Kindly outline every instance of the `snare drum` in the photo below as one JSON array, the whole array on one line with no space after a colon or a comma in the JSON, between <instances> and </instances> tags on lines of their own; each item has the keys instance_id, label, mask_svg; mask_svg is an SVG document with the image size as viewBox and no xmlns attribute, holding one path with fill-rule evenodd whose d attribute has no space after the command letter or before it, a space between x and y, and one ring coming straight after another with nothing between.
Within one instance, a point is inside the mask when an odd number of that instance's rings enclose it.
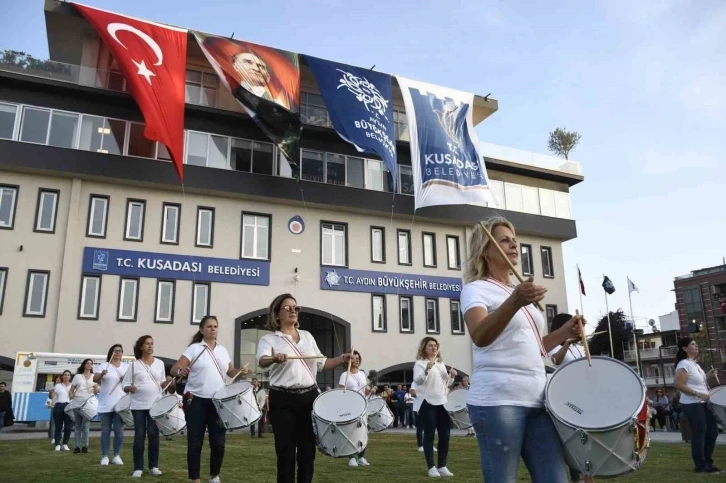
<instances>
[{"instance_id":1,"label":"snare drum","mask_svg":"<svg viewBox=\"0 0 726 483\"><path fill-rule=\"evenodd\" d=\"M726 386L720 386L714 388L710 390L710 401L713 412L717 419L722 425L726 425Z\"/></svg>"},{"instance_id":2,"label":"snare drum","mask_svg":"<svg viewBox=\"0 0 726 483\"><path fill-rule=\"evenodd\" d=\"M314 401L312 414L314 431L318 448L323 454L337 458L348 457L358 454L366 448L368 440L367 413L367 400L363 395L355 391L340 389L334 389L320 394Z\"/></svg>"},{"instance_id":3,"label":"snare drum","mask_svg":"<svg viewBox=\"0 0 726 483\"><path fill-rule=\"evenodd\" d=\"M473 426L470 419L467 404L468 391L465 389L457 389L452 391L448 394L447 401L444 405L445 410L447 411L455 428L462 430L471 428Z\"/></svg>"},{"instance_id":4,"label":"snare drum","mask_svg":"<svg viewBox=\"0 0 726 483\"><path fill-rule=\"evenodd\" d=\"M643 417L645 402L645 388L641 379L631 368L622 362L608 357L594 356L590 368L586 359L578 359L562 365L548 381L545 390L546 406L564 446L566 463L588 476L616 476L638 469L646 458L649 441L647 416Z\"/></svg>"},{"instance_id":5,"label":"snare drum","mask_svg":"<svg viewBox=\"0 0 726 483\"><path fill-rule=\"evenodd\" d=\"M165 436L171 436L180 432L186 427L185 415L183 410L179 406L179 398L175 395L168 395L159 399L151 406L149 415L155 422L161 434Z\"/></svg>"},{"instance_id":6,"label":"snare drum","mask_svg":"<svg viewBox=\"0 0 726 483\"><path fill-rule=\"evenodd\" d=\"M131 394L126 394L115 404L114 410L119 416L127 428L130 428L134 426L133 416L130 408L131 400Z\"/></svg>"},{"instance_id":7,"label":"snare drum","mask_svg":"<svg viewBox=\"0 0 726 483\"><path fill-rule=\"evenodd\" d=\"M369 431L374 432L381 432L391 427L394 421L394 416L383 398L379 397L372 397L368 402L368 417L367 422Z\"/></svg>"},{"instance_id":8,"label":"snare drum","mask_svg":"<svg viewBox=\"0 0 726 483\"><path fill-rule=\"evenodd\" d=\"M93 395L93 396L88 397L78 409L79 413L82 417L88 421L91 421L97 416L98 412L99 401L97 396Z\"/></svg>"},{"instance_id":9,"label":"snare drum","mask_svg":"<svg viewBox=\"0 0 726 483\"><path fill-rule=\"evenodd\" d=\"M228 430L238 429L248 427L256 423L262 415L257 402L255 398L252 383L245 381L241 381L236 383L228 385L218 390L214 396L213 401L218 413L220 419Z\"/></svg>"}]
</instances>

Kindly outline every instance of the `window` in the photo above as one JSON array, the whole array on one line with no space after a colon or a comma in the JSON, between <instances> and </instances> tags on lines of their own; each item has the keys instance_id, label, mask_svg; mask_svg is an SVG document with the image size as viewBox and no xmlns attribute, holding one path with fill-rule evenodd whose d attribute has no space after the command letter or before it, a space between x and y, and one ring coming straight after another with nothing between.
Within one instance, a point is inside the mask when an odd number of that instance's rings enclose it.
<instances>
[{"instance_id":1,"label":"window","mask_svg":"<svg viewBox=\"0 0 726 483\"><path fill-rule=\"evenodd\" d=\"M46 144L48 136L50 116L51 111L46 109L41 109L26 107L23 110L22 125L20 135L20 140L24 142Z\"/></svg>"},{"instance_id":2,"label":"window","mask_svg":"<svg viewBox=\"0 0 726 483\"><path fill-rule=\"evenodd\" d=\"M446 235L447 244L448 266L449 269L460 270L461 266L460 252L459 245L459 236Z\"/></svg>"},{"instance_id":3,"label":"window","mask_svg":"<svg viewBox=\"0 0 726 483\"><path fill-rule=\"evenodd\" d=\"M373 318L372 323L372 328L373 332L387 332L385 295L372 295L372 314Z\"/></svg>"},{"instance_id":4,"label":"window","mask_svg":"<svg viewBox=\"0 0 726 483\"><path fill-rule=\"evenodd\" d=\"M307 92L301 92L301 97L300 114L301 118L304 123L323 127L331 127L332 125L329 119L325 104L321 95Z\"/></svg>"},{"instance_id":5,"label":"window","mask_svg":"<svg viewBox=\"0 0 726 483\"><path fill-rule=\"evenodd\" d=\"M533 275L533 262L532 249L531 245L525 244L520 244L520 256L521 260L522 272L523 275Z\"/></svg>"},{"instance_id":6,"label":"window","mask_svg":"<svg viewBox=\"0 0 726 483\"><path fill-rule=\"evenodd\" d=\"M268 143L232 138L231 143L230 168L234 170L254 173L259 174L274 175L274 162L273 145Z\"/></svg>"},{"instance_id":7,"label":"window","mask_svg":"<svg viewBox=\"0 0 726 483\"><path fill-rule=\"evenodd\" d=\"M136 316L138 304L138 288L139 280L130 278L120 278L118 310L117 321L136 321Z\"/></svg>"},{"instance_id":8,"label":"window","mask_svg":"<svg viewBox=\"0 0 726 483\"><path fill-rule=\"evenodd\" d=\"M0 185L0 229L12 229L14 226L14 220L16 208L17 195L19 188L18 186Z\"/></svg>"},{"instance_id":9,"label":"window","mask_svg":"<svg viewBox=\"0 0 726 483\"><path fill-rule=\"evenodd\" d=\"M399 177L399 190L401 194L414 195L414 186L412 170L411 166L406 166L398 165Z\"/></svg>"},{"instance_id":10,"label":"window","mask_svg":"<svg viewBox=\"0 0 726 483\"><path fill-rule=\"evenodd\" d=\"M164 203L162 213L161 240L159 241L163 244L170 244L179 245L179 233L180 229L179 225L181 205L173 203Z\"/></svg>"},{"instance_id":11,"label":"window","mask_svg":"<svg viewBox=\"0 0 726 483\"><path fill-rule=\"evenodd\" d=\"M109 198L108 196L98 195L91 195L90 197L87 227L87 237L94 237L105 238L106 234L106 227L108 210Z\"/></svg>"},{"instance_id":12,"label":"window","mask_svg":"<svg viewBox=\"0 0 726 483\"><path fill-rule=\"evenodd\" d=\"M23 108L23 117L20 135L20 140L25 142L43 144L59 147L70 148L75 148L77 139L79 114L29 107Z\"/></svg>"},{"instance_id":13,"label":"window","mask_svg":"<svg viewBox=\"0 0 726 483\"><path fill-rule=\"evenodd\" d=\"M192 321L193 324L199 324L204 316L209 314L210 285L205 283L195 283L193 287Z\"/></svg>"},{"instance_id":14,"label":"window","mask_svg":"<svg viewBox=\"0 0 726 483\"><path fill-rule=\"evenodd\" d=\"M143 233L145 209L145 201L129 199L127 202L125 235L124 239L132 241L143 241Z\"/></svg>"},{"instance_id":15,"label":"window","mask_svg":"<svg viewBox=\"0 0 726 483\"><path fill-rule=\"evenodd\" d=\"M683 298L685 306L686 318L688 324L692 323L694 320L696 323L705 322L705 315L702 302L701 290L699 286L683 289Z\"/></svg>"},{"instance_id":16,"label":"window","mask_svg":"<svg viewBox=\"0 0 726 483\"><path fill-rule=\"evenodd\" d=\"M397 233L398 245L398 261L399 265L411 265L411 244L410 231L398 229Z\"/></svg>"},{"instance_id":17,"label":"window","mask_svg":"<svg viewBox=\"0 0 726 483\"><path fill-rule=\"evenodd\" d=\"M543 270L543 276L546 278L554 278L554 273L552 255L552 249L549 247L541 247L542 266Z\"/></svg>"},{"instance_id":18,"label":"window","mask_svg":"<svg viewBox=\"0 0 726 483\"><path fill-rule=\"evenodd\" d=\"M173 322L175 289L175 281L158 280L157 287L155 310L155 322L164 322L171 323Z\"/></svg>"},{"instance_id":19,"label":"window","mask_svg":"<svg viewBox=\"0 0 726 483\"><path fill-rule=\"evenodd\" d=\"M365 187L365 160L362 158L349 156L347 159L347 186L361 189Z\"/></svg>"},{"instance_id":20,"label":"window","mask_svg":"<svg viewBox=\"0 0 726 483\"><path fill-rule=\"evenodd\" d=\"M110 154L120 155L123 151L126 129L126 121L111 119L96 116L84 115L82 117L79 149L89 151Z\"/></svg>"},{"instance_id":21,"label":"window","mask_svg":"<svg viewBox=\"0 0 726 483\"><path fill-rule=\"evenodd\" d=\"M438 300L432 299L427 298L425 302L426 306L426 333L439 333Z\"/></svg>"},{"instance_id":22,"label":"window","mask_svg":"<svg viewBox=\"0 0 726 483\"><path fill-rule=\"evenodd\" d=\"M46 309L48 283L50 271L29 270L26 288L24 316L29 317L44 317Z\"/></svg>"},{"instance_id":23,"label":"window","mask_svg":"<svg viewBox=\"0 0 726 483\"><path fill-rule=\"evenodd\" d=\"M242 213L242 241L241 258L247 258L265 260L270 260L270 247L271 243L270 232L271 216L252 213Z\"/></svg>"},{"instance_id":24,"label":"window","mask_svg":"<svg viewBox=\"0 0 726 483\"><path fill-rule=\"evenodd\" d=\"M302 172L301 179L309 181L324 182L324 169L325 153L306 150L302 150L301 165Z\"/></svg>"},{"instance_id":25,"label":"window","mask_svg":"<svg viewBox=\"0 0 726 483\"><path fill-rule=\"evenodd\" d=\"M16 117L18 108L16 105L0 103L0 139L13 139Z\"/></svg>"},{"instance_id":26,"label":"window","mask_svg":"<svg viewBox=\"0 0 726 483\"><path fill-rule=\"evenodd\" d=\"M3 310L5 290L7 278L8 269L5 267L0 267L0 315L2 315Z\"/></svg>"},{"instance_id":27,"label":"window","mask_svg":"<svg viewBox=\"0 0 726 483\"><path fill-rule=\"evenodd\" d=\"M346 157L342 155L330 153L326 153L325 183L331 184L345 186L346 182Z\"/></svg>"},{"instance_id":28,"label":"window","mask_svg":"<svg viewBox=\"0 0 726 483\"><path fill-rule=\"evenodd\" d=\"M200 247L207 247L211 248L213 246L214 218L215 209L207 207L198 207L197 216L197 221L196 242L195 246Z\"/></svg>"},{"instance_id":29,"label":"window","mask_svg":"<svg viewBox=\"0 0 726 483\"><path fill-rule=\"evenodd\" d=\"M185 102L202 106L217 107L217 101L218 79L215 74L190 70L186 70Z\"/></svg>"},{"instance_id":30,"label":"window","mask_svg":"<svg viewBox=\"0 0 726 483\"><path fill-rule=\"evenodd\" d=\"M450 306L451 318L452 330L451 328L453 334L464 334L464 323L463 318L461 313L460 302L455 300L450 300Z\"/></svg>"},{"instance_id":31,"label":"window","mask_svg":"<svg viewBox=\"0 0 726 483\"><path fill-rule=\"evenodd\" d=\"M54 233L56 222L57 206L59 191L53 190L40 189L38 195L34 232L43 232Z\"/></svg>"},{"instance_id":32,"label":"window","mask_svg":"<svg viewBox=\"0 0 726 483\"><path fill-rule=\"evenodd\" d=\"M228 169L228 150L231 139L227 137L189 131L187 134L187 147L186 164L223 169Z\"/></svg>"},{"instance_id":33,"label":"window","mask_svg":"<svg viewBox=\"0 0 726 483\"><path fill-rule=\"evenodd\" d=\"M347 266L347 239L346 234L347 228L347 224L342 224L322 222L322 236L321 253L322 265L343 266Z\"/></svg>"},{"instance_id":34,"label":"window","mask_svg":"<svg viewBox=\"0 0 726 483\"><path fill-rule=\"evenodd\" d=\"M371 227L371 261L374 263L385 263L385 229L382 227Z\"/></svg>"},{"instance_id":35,"label":"window","mask_svg":"<svg viewBox=\"0 0 726 483\"><path fill-rule=\"evenodd\" d=\"M78 319L87 319L98 320L99 316L99 303L101 283L101 277L95 276L82 276L81 293L81 297L79 302Z\"/></svg>"},{"instance_id":36,"label":"window","mask_svg":"<svg viewBox=\"0 0 726 483\"><path fill-rule=\"evenodd\" d=\"M407 114L403 111L393 110L394 119L395 135L397 140L405 141L409 140L408 124Z\"/></svg>"},{"instance_id":37,"label":"window","mask_svg":"<svg viewBox=\"0 0 726 483\"><path fill-rule=\"evenodd\" d=\"M371 190L391 192L392 190L392 177L388 169L383 161L367 159L366 162L366 188Z\"/></svg>"},{"instance_id":38,"label":"window","mask_svg":"<svg viewBox=\"0 0 726 483\"><path fill-rule=\"evenodd\" d=\"M399 298L400 314L400 332L414 332L413 317L413 299L410 297L406 297L402 296Z\"/></svg>"},{"instance_id":39,"label":"window","mask_svg":"<svg viewBox=\"0 0 726 483\"><path fill-rule=\"evenodd\" d=\"M423 232L423 257L424 255L423 263L425 267L436 267L437 263L436 256L436 249L435 234L431 233Z\"/></svg>"},{"instance_id":40,"label":"window","mask_svg":"<svg viewBox=\"0 0 726 483\"><path fill-rule=\"evenodd\" d=\"M157 143L144 137L145 124L131 122L129 125L129 137L127 150L127 154L131 156L155 159L157 158Z\"/></svg>"},{"instance_id":41,"label":"window","mask_svg":"<svg viewBox=\"0 0 726 483\"><path fill-rule=\"evenodd\" d=\"M554 319L558 314L558 310L556 305L546 305L545 309L546 311L547 327L550 328Z\"/></svg>"}]
</instances>

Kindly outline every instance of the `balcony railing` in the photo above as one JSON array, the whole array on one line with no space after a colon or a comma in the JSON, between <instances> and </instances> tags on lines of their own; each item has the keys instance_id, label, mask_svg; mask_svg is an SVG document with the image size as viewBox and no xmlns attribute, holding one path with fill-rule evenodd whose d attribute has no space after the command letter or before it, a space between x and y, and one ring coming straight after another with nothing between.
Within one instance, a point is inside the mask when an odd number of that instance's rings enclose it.
<instances>
[{"instance_id":1,"label":"balcony railing","mask_svg":"<svg viewBox=\"0 0 726 483\"><path fill-rule=\"evenodd\" d=\"M660 359L662 353L662 358L666 360L675 358L678 351L678 346L661 346L660 348L646 349L641 349L638 354L641 360L647 360ZM636 350L624 350L624 362L632 362L636 361Z\"/></svg>"},{"instance_id":2,"label":"balcony railing","mask_svg":"<svg viewBox=\"0 0 726 483\"><path fill-rule=\"evenodd\" d=\"M659 376L650 376L642 378L647 387L667 385L672 385L674 380L674 376L667 376L663 377Z\"/></svg>"},{"instance_id":3,"label":"balcony railing","mask_svg":"<svg viewBox=\"0 0 726 483\"><path fill-rule=\"evenodd\" d=\"M531 152L509 147L488 143L481 142L480 145L480 152L484 157L542 168L582 176L582 169L579 163L569 160L564 160L557 157Z\"/></svg>"}]
</instances>

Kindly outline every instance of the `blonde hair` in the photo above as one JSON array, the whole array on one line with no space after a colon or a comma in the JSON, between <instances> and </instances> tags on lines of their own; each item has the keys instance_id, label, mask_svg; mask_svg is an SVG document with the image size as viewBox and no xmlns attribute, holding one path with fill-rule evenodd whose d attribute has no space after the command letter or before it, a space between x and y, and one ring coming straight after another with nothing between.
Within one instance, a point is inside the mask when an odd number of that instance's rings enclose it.
<instances>
[{"instance_id":1,"label":"blonde hair","mask_svg":"<svg viewBox=\"0 0 726 483\"><path fill-rule=\"evenodd\" d=\"M478 222L473 228L469 243L469 254L466 264L466 269L464 277L464 283L470 283L477 280L480 280L490 275L490 269L489 264L484 255L486 249L490 241L480 224ZM482 221L491 234L498 226L504 226L508 228L516 235L513 225L504 217L498 215Z\"/></svg>"},{"instance_id":2,"label":"blonde hair","mask_svg":"<svg viewBox=\"0 0 726 483\"><path fill-rule=\"evenodd\" d=\"M422 360L427 359L425 353L425 349L427 344L432 341L436 343L437 347L437 351L440 347L440 345L437 339L429 336L422 338L416 356L417 360ZM439 349L437 357L437 361L440 363L442 355Z\"/></svg>"}]
</instances>

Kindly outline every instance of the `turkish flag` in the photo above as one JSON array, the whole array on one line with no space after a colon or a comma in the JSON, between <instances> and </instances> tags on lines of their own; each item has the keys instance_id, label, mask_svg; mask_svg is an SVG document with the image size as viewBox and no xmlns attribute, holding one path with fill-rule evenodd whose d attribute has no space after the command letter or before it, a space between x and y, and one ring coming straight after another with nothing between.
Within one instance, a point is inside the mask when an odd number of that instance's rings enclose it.
<instances>
[{"instance_id":1,"label":"turkish flag","mask_svg":"<svg viewBox=\"0 0 726 483\"><path fill-rule=\"evenodd\" d=\"M185 81L187 38L187 30L151 23L82 5L74 4L76 8L95 29L116 60L145 119L145 138L158 141L167 147L179 177L183 181L183 140L185 97Z\"/></svg>"}]
</instances>

